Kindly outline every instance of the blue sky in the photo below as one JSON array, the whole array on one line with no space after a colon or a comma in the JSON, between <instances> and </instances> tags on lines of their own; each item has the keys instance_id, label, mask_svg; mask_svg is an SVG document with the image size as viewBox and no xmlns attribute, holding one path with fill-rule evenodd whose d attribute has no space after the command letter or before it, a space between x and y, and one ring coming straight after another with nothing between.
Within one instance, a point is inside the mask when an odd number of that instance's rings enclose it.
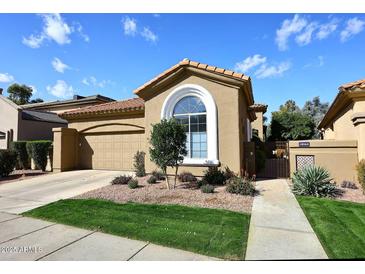
<instances>
[{"instance_id":1,"label":"blue sky","mask_svg":"<svg viewBox=\"0 0 365 274\"><path fill-rule=\"evenodd\" d=\"M66 98L70 98L72 94L91 95L97 93L119 99L132 97L134 89L184 58L242 72L252 77L255 101L269 104L269 112L276 110L278 106L288 99L294 99L300 105L315 96L320 96L321 100L331 102L336 95L338 86L344 83L364 78L365 60L365 15L360 14L106 14L0 14L0 34L2 38L0 44L0 87L6 89L9 84L16 82L33 86L37 91L34 97L40 97L47 101Z\"/></svg>"}]
</instances>

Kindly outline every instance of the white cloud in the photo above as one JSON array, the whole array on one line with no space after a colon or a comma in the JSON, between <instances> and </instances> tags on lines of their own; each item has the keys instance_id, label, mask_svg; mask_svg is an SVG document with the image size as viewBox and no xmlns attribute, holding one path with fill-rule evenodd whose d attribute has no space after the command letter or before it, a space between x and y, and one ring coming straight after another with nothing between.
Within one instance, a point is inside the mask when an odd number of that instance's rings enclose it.
<instances>
[{"instance_id":1,"label":"white cloud","mask_svg":"<svg viewBox=\"0 0 365 274\"><path fill-rule=\"evenodd\" d=\"M296 41L298 45L302 46L307 45L312 41L312 36L313 32L317 29L318 25L316 22L312 22L305 27L304 31L296 36L295 41Z\"/></svg>"},{"instance_id":2,"label":"white cloud","mask_svg":"<svg viewBox=\"0 0 365 274\"><path fill-rule=\"evenodd\" d=\"M365 21L363 21L359 19L356 17L350 19L346 22L346 26L345 28L340 34L340 38L341 42L345 42L346 41L355 35L359 33L364 30L365 25Z\"/></svg>"},{"instance_id":3,"label":"white cloud","mask_svg":"<svg viewBox=\"0 0 365 274\"><path fill-rule=\"evenodd\" d=\"M0 73L0 82L3 83L8 83L14 81L14 77L11 75L7 73Z\"/></svg>"},{"instance_id":4,"label":"white cloud","mask_svg":"<svg viewBox=\"0 0 365 274\"><path fill-rule=\"evenodd\" d=\"M326 24L323 24L319 26L319 29L317 33L316 32L316 37L317 39L322 40L326 38L337 29L338 25L338 20L334 19L332 21Z\"/></svg>"},{"instance_id":5,"label":"white cloud","mask_svg":"<svg viewBox=\"0 0 365 274\"><path fill-rule=\"evenodd\" d=\"M131 18L127 16L123 18L122 22L124 33L125 35L130 36L134 36L139 35L143 37L146 41L155 43L158 39L158 35L153 32L149 27L143 27L143 31L138 31L137 23L136 19L132 18Z\"/></svg>"},{"instance_id":6,"label":"white cloud","mask_svg":"<svg viewBox=\"0 0 365 274\"><path fill-rule=\"evenodd\" d=\"M64 21L60 14L45 14L47 15L42 15L44 23L43 31L49 38L54 40L57 43L61 45L66 44L70 44L71 40L69 36L72 32L72 30L70 26Z\"/></svg>"},{"instance_id":7,"label":"white cloud","mask_svg":"<svg viewBox=\"0 0 365 274\"><path fill-rule=\"evenodd\" d=\"M266 63L267 59L266 57L262 56L260 54L256 54L248 57L242 61L235 64L235 70L240 72L245 73L251 69L252 68L261 64Z\"/></svg>"},{"instance_id":8,"label":"white cloud","mask_svg":"<svg viewBox=\"0 0 365 274\"><path fill-rule=\"evenodd\" d=\"M29 47L34 48L39 48L43 42L46 37L42 34L37 36L32 34L27 38L23 37L23 38L22 42Z\"/></svg>"},{"instance_id":9,"label":"white cloud","mask_svg":"<svg viewBox=\"0 0 365 274\"><path fill-rule=\"evenodd\" d=\"M265 78L282 76L285 71L289 70L291 66L290 62L282 62L276 66L274 65L267 65L266 63L260 66L260 68L255 72L255 76L259 79L263 79Z\"/></svg>"},{"instance_id":10,"label":"white cloud","mask_svg":"<svg viewBox=\"0 0 365 274\"><path fill-rule=\"evenodd\" d=\"M65 81L61 80L57 80L56 84L53 86L47 86L46 88L48 92L55 96L59 98L64 98L71 97L74 93L73 87L68 85Z\"/></svg>"},{"instance_id":11,"label":"white cloud","mask_svg":"<svg viewBox=\"0 0 365 274\"><path fill-rule=\"evenodd\" d=\"M64 73L64 72L66 69L70 69L70 67L66 64L63 63L59 58L55 57L52 61L52 65L53 67L57 72Z\"/></svg>"},{"instance_id":12,"label":"white cloud","mask_svg":"<svg viewBox=\"0 0 365 274\"><path fill-rule=\"evenodd\" d=\"M147 27L144 27L142 33L141 31L141 36L147 41L156 42L158 40L158 36L154 33Z\"/></svg>"},{"instance_id":13,"label":"white cloud","mask_svg":"<svg viewBox=\"0 0 365 274\"><path fill-rule=\"evenodd\" d=\"M316 60L313 61L304 65L303 67L304 69L316 67L321 67L325 65L325 59L324 57L320 55L321 56L317 56Z\"/></svg>"},{"instance_id":14,"label":"white cloud","mask_svg":"<svg viewBox=\"0 0 365 274\"><path fill-rule=\"evenodd\" d=\"M75 28L79 34L84 40L86 42L90 42L90 37L86 34L83 32L83 28L81 24L79 22L75 22L74 24Z\"/></svg>"},{"instance_id":15,"label":"white cloud","mask_svg":"<svg viewBox=\"0 0 365 274\"><path fill-rule=\"evenodd\" d=\"M122 21L123 24L124 34L127 35L133 36L136 35L137 31L137 23L135 19L133 18L125 17Z\"/></svg>"},{"instance_id":16,"label":"white cloud","mask_svg":"<svg viewBox=\"0 0 365 274\"><path fill-rule=\"evenodd\" d=\"M281 28L276 31L276 36L275 40L277 45L278 45L279 50L283 51L288 49L288 39L289 39L291 35L299 33L307 24L307 20L306 19L301 17L297 14L292 18L294 19L288 19L284 20L281 26Z\"/></svg>"},{"instance_id":17,"label":"white cloud","mask_svg":"<svg viewBox=\"0 0 365 274\"><path fill-rule=\"evenodd\" d=\"M99 81L93 76L89 76L91 77L87 77L83 78L81 82L85 85L90 86L101 88L103 88L107 85L109 85L113 84L113 82L109 80L103 80Z\"/></svg>"},{"instance_id":18,"label":"white cloud","mask_svg":"<svg viewBox=\"0 0 365 274\"><path fill-rule=\"evenodd\" d=\"M73 32L78 32L84 40L84 41L89 42L89 38L83 31L81 24L77 22L73 23L73 25L69 25L60 14L57 13L53 14L41 14L43 21L42 33L36 35L32 34L27 38L23 37L22 43L32 48L38 48L46 41L53 41L60 45L63 45L71 43L71 39L70 37Z\"/></svg>"},{"instance_id":19,"label":"white cloud","mask_svg":"<svg viewBox=\"0 0 365 274\"><path fill-rule=\"evenodd\" d=\"M286 62L282 62L276 65L272 65L268 60L268 58L259 54L257 54L248 57L242 61L235 64L234 70L244 73L248 72L254 68L257 69L252 73L256 78L261 79L278 76L283 76L284 72L290 69L291 63L287 61Z\"/></svg>"}]
</instances>

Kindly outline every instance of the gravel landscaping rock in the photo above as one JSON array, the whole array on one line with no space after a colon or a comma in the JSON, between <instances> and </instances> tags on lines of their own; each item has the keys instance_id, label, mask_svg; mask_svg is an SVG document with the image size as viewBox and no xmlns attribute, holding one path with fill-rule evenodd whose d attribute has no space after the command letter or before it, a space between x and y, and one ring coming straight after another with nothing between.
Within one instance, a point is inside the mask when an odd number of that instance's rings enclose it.
<instances>
[{"instance_id":1,"label":"gravel landscaping rock","mask_svg":"<svg viewBox=\"0 0 365 274\"><path fill-rule=\"evenodd\" d=\"M360 185L356 185L358 186L358 189L354 189L346 188L339 187L340 190L343 191L342 195L336 198L336 199L340 200L351 201L349 202L365 203L365 196Z\"/></svg>"},{"instance_id":2,"label":"gravel landscaping rock","mask_svg":"<svg viewBox=\"0 0 365 274\"><path fill-rule=\"evenodd\" d=\"M178 183L177 188L169 190L167 188L165 182L159 182L156 184L148 184L147 181L148 177L144 177L142 178L138 178L139 183L139 187L135 189L129 189L127 185L111 185L87 192L81 195L74 197L79 199L96 198L110 200L119 203L131 202L157 204L173 204L211 208L225 209L240 212L251 212L253 197L227 193L224 186L215 187L215 193L210 194L202 193L200 189L196 188L194 184L184 183Z\"/></svg>"}]
</instances>

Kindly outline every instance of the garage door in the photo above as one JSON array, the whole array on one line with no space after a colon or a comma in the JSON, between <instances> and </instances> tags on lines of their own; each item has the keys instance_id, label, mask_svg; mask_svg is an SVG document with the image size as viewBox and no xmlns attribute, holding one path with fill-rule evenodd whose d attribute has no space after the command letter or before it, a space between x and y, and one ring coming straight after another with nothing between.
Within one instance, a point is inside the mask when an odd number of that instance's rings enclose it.
<instances>
[{"instance_id":1,"label":"garage door","mask_svg":"<svg viewBox=\"0 0 365 274\"><path fill-rule=\"evenodd\" d=\"M109 170L133 170L133 155L139 150L144 150L143 144L144 138L144 132L138 132L136 133L120 133L86 134L81 137L80 162L82 168L102 169Z\"/></svg>"}]
</instances>

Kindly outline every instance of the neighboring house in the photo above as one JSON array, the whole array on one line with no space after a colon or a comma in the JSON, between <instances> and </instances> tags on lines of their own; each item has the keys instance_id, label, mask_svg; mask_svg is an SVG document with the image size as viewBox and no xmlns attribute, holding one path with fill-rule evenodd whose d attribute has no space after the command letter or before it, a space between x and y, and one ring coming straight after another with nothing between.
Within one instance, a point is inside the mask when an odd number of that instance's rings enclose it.
<instances>
[{"instance_id":1,"label":"neighboring house","mask_svg":"<svg viewBox=\"0 0 365 274\"><path fill-rule=\"evenodd\" d=\"M365 79L345 84L339 87L339 92L334 101L318 127L323 133L323 139L328 140L353 140L357 141L358 151L358 160L365 159Z\"/></svg>"},{"instance_id":2,"label":"neighboring house","mask_svg":"<svg viewBox=\"0 0 365 274\"><path fill-rule=\"evenodd\" d=\"M326 114L318 126L321 131L323 136L323 140L291 141L289 145L290 147L290 159L291 173L305 165L312 164L322 166L328 169L332 177L338 182L345 180L357 181L357 176L355 167L359 160L365 159L365 79L345 84L339 87L339 92Z\"/></svg>"},{"instance_id":3,"label":"neighboring house","mask_svg":"<svg viewBox=\"0 0 365 274\"><path fill-rule=\"evenodd\" d=\"M35 103L31 104L22 105L21 107L25 109L32 110L36 110L53 112L59 114L64 112L73 110L92 105L115 101L115 100L108 97L103 96L99 95L86 96L74 95L72 99L66 100L60 100L48 102Z\"/></svg>"},{"instance_id":4,"label":"neighboring house","mask_svg":"<svg viewBox=\"0 0 365 274\"><path fill-rule=\"evenodd\" d=\"M254 102L250 77L239 73L185 59L134 91L138 98L87 107L63 113L61 117L69 121L69 128L54 129L54 145L55 153L53 166L55 171L87 168L117 170L133 170L133 156L139 150L146 152L146 172L151 172L157 168L150 160L149 151L149 141L152 125L159 122L163 119L174 117L187 126L187 141L188 154L179 170L188 170L199 176L209 166L227 166L236 173L242 173L245 169L245 157L244 144L252 138L251 122L255 120L255 112L249 108Z\"/></svg>"},{"instance_id":5,"label":"neighboring house","mask_svg":"<svg viewBox=\"0 0 365 274\"><path fill-rule=\"evenodd\" d=\"M266 113L267 109L268 106L263 104L255 104L251 106L250 105L250 109L254 111L256 115L257 119L254 120L251 124L253 131L256 131L258 137L263 141L267 140L266 139L266 127L264 124L264 114Z\"/></svg>"},{"instance_id":6,"label":"neighboring house","mask_svg":"<svg viewBox=\"0 0 365 274\"><path fill-rule=\"evenodd\" d=\"M67 127L67 121L59 117L58 114L68 111L78 109L87 106L94 105L114 101L113 99L99 95L87 96L87 97L76 95L72 99L59 101L46 102L22 105L18 106L6 97L2 95L2 89L0 95L0 149L8 148L11 141L24 140L53 140L53 135L52 128Z\"/></svg>"},{"instance_id":7,"label":"neighboring house","mask_svg":"<svg viewBox=\"0 0 365 274\"><path fill-rule=\"evenodd\" d=\"M25 140L53 140L52 128L59 127L67 127L67 121L60 118L57 114L48 112L29 110L24 109L14 103L6 97L0 94L0 149L7 149L12 141Z\"/></svg>"}]
</instances>

